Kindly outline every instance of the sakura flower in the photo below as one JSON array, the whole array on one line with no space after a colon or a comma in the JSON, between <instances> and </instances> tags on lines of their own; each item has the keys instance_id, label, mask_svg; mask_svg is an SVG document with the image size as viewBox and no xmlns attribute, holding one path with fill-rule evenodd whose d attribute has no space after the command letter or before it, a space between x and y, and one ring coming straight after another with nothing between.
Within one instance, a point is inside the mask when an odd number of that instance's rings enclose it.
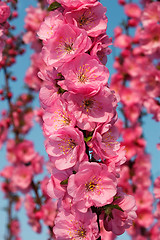
<instances>
[{"instance_id":1,"label":"sakura flower","mask_svg":"<svg viewBox=\"0 0 160 240\"><path fill-rule=\"evenodd\" d=\"M57 240L67 240L71 239L80 240L96 240L98 237L98 226L96 220L97 220L97 216L90 210L85 214L75 211L69 213L63 210L61 210L58 214L55 220L55 227L54 225L53 231L55 235Z\"/></svg>"},{"instance_id":2,"label":"sakura flower","mask_svg":"<svg viewBox=\"0 0 160 240\"><path fill-rule=\"evenodd\" d=\"M114 201L113 204L113 205L117 205L121 208L120 209L112 208L110 208L110 205L106 206L106 208L104 218L104 226L107 231L112 231L114 234L119 235L120 235L125 232L124 231L132 225L132 221L136 218L136 207L134 198L130 195L125 195L119 188L117 195L119 198Z\"/></svg>"},{"instance_id":3,"label":"sakura flower","mask_svg":"<svg viewBox=\"0 0 160 240\"><path fill-rule=\"evenodd\" d=\"M68 111L66 102L61 99L57 99L50 108L47 108L47 111L44 113L43 118L44 123L43 125L45 134L47 135L51 135L60 128L67 126L73 126L74 128L76 121L74 115L70 112Z\"/></svg>"},{"instance_id":4,"label":"sakura flower","mask_svg":"<svg viewBox=\"0 0 160 240\"><path fill-rule=\"evenodd\" d=\"M66 21L71 24L75 24L80 28L84 28L82 29L86 30L87 34L92 37L95 37L101 34L106 32L107 24L107 18L105 14L106 13L106 9L99 1L96 2L92 4L83 5L80 7L74 10L66 12L65 15Z\"/></svg>"},{"instance_id":5,"label":"sakura flower","mask_svg":"<svg viewBox=\"0 0 160 240\"><path fill-rule=\"evenodd\" d=\"M142 48L145 54L150 55L152 55L157 58L159 57L160 47L160 25L156 24L150 24L149 26L144 29L141 33L140 37Z\"/></svg>"},{"instance_id":6,"label":"sakura flower","mask_svg":"<svg viewBox=\"0 0 160 240\"><path fill-rule=\"evenodd\" d=\"M158 2L151 2L151 3L147 5L143 12L141 20L142 20L142 23L144 27L146 27L151 24L155 24L160 23L160 3Z\"/></svg>"},{"instance_id":7,"label":"sakura flower","mask_svg":"<svg viewBox=\"0 0 160 240\"><path fill-rule=\"evenodd\" d=\"M14 236L18 236L20 232L20 224L18 220L16 219L12 219L10 225L10 230L12 235Z\"/></svg>"},{"instance_id":8,"label":"sakura flower","mask_svg":"<svg viewBox=\"0 0 160 240\"><path fill-rule=\"evenodd\" d=\"M129 4L125 4L124 9L125 13L128 17L135 18L140 18L141 14L141 10L139 6L137 4L133 3L127 3Z\"/></svg>"},{"instance_id":9,"label":"sakura flower","mask_svg":"<svg viewBox=\"0 0 160 240\"><path fill-rule=\"evenodd\" d=\"M57 0L57 2L61 4L64 8L68 7L69 8L74 8L72 9L80 7L82 5L84 5L89 3L93 3L97 0L78 0L80 1L74 0ZM50 5L53 1L54 3L54 0L47 0Z\"/></svg>"},{"instance_id":10,"label":"sakura flower","mask_svg":"<svg viewBox=\"0 0 160 240\"><path fill-rule=\"evenodd\" d=\"M109 55L112 52L110 48L107 46L110 46L112 43L112 39L110 38L105 34L103 35L101 35L94 39L93 46L91 50L91 56L93 56L99 61L103 64L106 65L107 61L107 56L105 55Z\"/></svg>"},{"instance_id":11,"label":"sakura flower","mask_svg":"<svg viewBox=\"0 0 160 240\"><path fill-rule=\"evenodd\" d=\"M69 126L60 129L55 133L49 137L48 143L46 145L46 149L47 153L51 156L51 161L56 164L55 165L57 169L62 170L67 169L74 166L78 161L80 162L86 158L85 149L85 145L84 140L83 133L77 129Z\"/></svg>"},{"instance_id":12,"label":"sakura flower","mask_svg":"<svg viewBox=\"0 0 160 240\"><path fill-rule=\"evenodd\" d=\"M39 72L38 75L41 79L45 81L44 84L45 85L41 87L40 91L39 96L41 103L42 107L45 109L46 107L50 107L56 100L58 97L58 88L56 83L56 79L60 79L60 76L59 76L57 71L53 68L52 70L47 70L44 72Z\"/></svg>"},{"instance_id":13,"label":"sakura flower","mask_svg":"<svg viewBox=\"0 0 160 240\"><path fill-rule=\"evenodd\" d=\"M55 223L54 222L57 212L56 209L57 211L57 202L54 202L50 199L48 199L42 207L41 211L42 213L42 218L44 222L47 226L51 226Z\"/></svg>"},{"instance_id":14,"label":"sakura flower","mask_svg":"<svg viewBox=\"0 0 160 240\"><path fill-rule=\"evenodd\" d=\"M145 228L147 228L152 225L153 221L154 221L154 217L152 212L152 208L146 208L142 209L137 209L137 217L136 221L138 224L139 225Z\"/></svg>"},{"instance_id":15,"label":"sakura flower","mask_svg":"<svg viewBox=\"0 0 160 240\"><path fill-rule=\"evenodd\" d=\"M3 22L7 22L6 21L10 15L10 7L4 2L0 2L0 24L5 23Z\"/></svg>"},{"instance_id":16,"label":"sakura flower","mask_svg":"<svg viewBox=\"0 0 160 240\"><path fill-rule=\"evenodd\" d=\"M116 156L118 152L117 152L120 148L120 143L116 141L119 136L119 133L116 127L109 124L103 124L105 125L100 125L96 128L92 138L91 140L88 144L93 150L97 154L98 154L102 161L106 158L108 159L108 158Z\"/></svg>"},{"instance_id":17,"label":"sakura flower","mask_svg":"<svg viewBox=\"0 0 160 240\"><path fill-rule=\"evenodd\" d=\"M110 203L113 201L113 197L116 193L116 180L115 176L111 173L109 173L106 166L101 164L92 162L93 163L86 162L85 163L80 165L78 172L75 174L73 174L69 177L67 189L69 195L73 197L73 203L76 204L76 208L80 211L83 212L87 212L87 209L91 207L92 206L100 207Z\"/></svg>"},{"instance_id":18,"label":"sakura flower","mask_svg":"<svg viewBox=\"0 0 160 240\"><path fill-rule=\"evenodd\" d=\"M160 199L160 176L156 178L154 185L154 193L156 198L159 199Z\"/></svg>"},{"instance_id":19,"label":"sakura flower","mask_svg":"<svg viewBox=\"0 0 160 240\"><path fill-rule=\"evenodd\" d=\"M88 96L80 94L76 94L64 93L64 97L68 103L68 108L70 111L74 111L75 118L77 119L77 126L82 129L84 130L93 131L93 130L96 126L96 124L106 122L110 122L113 117L115 114L115 109L117 102L117 98L116 100L114 93L108 88L106 87L102 89L99 92L92 96Z\"/></svg>"},{"instance_id":20,"label":"sakura flower","mask_svg":"<svg viewBox=\"0 0 160 240\"><path fill-rule=\"evenodd\" d=\"M107 83L109 75L109 73L108 69L104 66L98 63L96 59L85 53L83 53L78 56L70 62L63 65L61 72L65 78L65 80L57 82L62 88L74 93L80 93L89 95L91 93L98 91L101 86L105 86Z\"/></svg>"},{"instance_id":21,"label":"sakura flower","mask_svg":"<svg viewBox=\"0 0 160 240\"><path fill-rule=\"evenodd\" d=\"M46 64L49 65L56 67L63 66L61 65L67 61L71 61L74 58L79 54L83 52L86 52L91 46L91 41L88 37L86 31L77 27L73 25L68 24L64 24L61 26L59 26L58 30L57 30L52 38L47 41L47 42L42 49L42 55Z\"/></svg>"},{"instance_id":22,"label":"sakura flower","mask_svg":"<svg viewBox=\"0 0 160 240\"><path fill-rule=\"evenodd\" d=\"M28 188L31 183L32 179L32 172L31 168L23 165L21 166L22 165L18 166L14 169L13 175L11 176L11 180L12 180L15 186L21 190L24 190Z\"/></svg>"},{"instance_id":23,"label":"sakura flower","mask_svg":"<svg viewBox=\"0 0 160 240\"><path fill-rule=\"evenodd\" d=\"M52 174L50 179L47 185L47 192L50 197L53 198L61 199L65 194L67 189L67 184L60 184L63 182L67 180L72 173L72 169L63 170L59 170L55 168L52 170Z\"/></svg>"},{"instance_id":24,"label":"sakura flower","mask_svg":"<svg viewBox=\"0 0 160 240\"><path fill-rule=\"evenodd\" d=\"M125 34L120 34L122 35L118 35L115 39L114 44L116 47L122 48L126 48L130 46L132 38L131 40L131 37Z\"/></svg>"},{"instance_id":25,"label":"sakura flower","mask_svg":"<svg viewBox=\"0 0 160 240\"><path fill-rule=\"evenodd\" d=\"M49 15L45 18L40 27L39 31L37 33L40 39L44 40L45 41L49 39L54 35L57 28L59 28L59 25L62 25L64 22L64 18L61 12L57 10L54 11L49 13Z\"/></svg>"}]
</instances>

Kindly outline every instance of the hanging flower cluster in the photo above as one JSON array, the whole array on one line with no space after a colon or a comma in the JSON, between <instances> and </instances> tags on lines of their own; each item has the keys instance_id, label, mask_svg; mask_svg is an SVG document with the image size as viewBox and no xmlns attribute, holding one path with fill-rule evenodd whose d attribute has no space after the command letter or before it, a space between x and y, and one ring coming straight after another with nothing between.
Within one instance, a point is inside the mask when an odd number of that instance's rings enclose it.
<instances>
[{"instance_id":1,"label":"hanging flower cluster","mask_svg":"<svg viewBox=\"0 0 160 240\"><path fill-rule=\"evenodd\" d=\"M128 231L133 240L142 239L140 240L151 239L159 239L160 233L160 225L159 216L160 210L158 201L157 207L155 213L153 208L154 198L151 192L151 157L146 151L146 142L144 138L142 125L144 116L148 113L152 113L154 121L160 121L160 70L159 65L160 55L159 51L160 47L159 27L160 19L160 1L146 1L141 1L143 8L138 4L125 1L119 1L120 4L123 5L125 14L127 17L121 26L116 27L115 32L115 39L114 44L121 49L120 54L115 59L114 66L117 72L112 76L111 83L112 88L119 93L121 101L121 108L124 121L119 121L118 126L123 139L123 145L127 148L126 155L127 161L122 167L121 175L119 180L119 184L125 192L135 196L137 208L137 217L132 228ZM155 195L156 199L159 199L158 192L159 176L155 182Z\"/></svg>"},{"instance_id":2,"label":"hanging flower cluster","mask_svg":"<svg viewBox=\"0 0 160 240\"><path fill-rule=\"evenodd\" d=\"M100 2L95 0L77 1L72 1L66 0L55 2L50 0L48 9L51 10L40 27L38 34L39 38L43 41L43 46L41 56L46 66L43 65L38 75L43 81L43 85L40 91L40 98L41 104L44 110L43 121L43 128L46 139L45 147L50 159L49 169L51 173L51 177L47 186L47 190L50 197L58 199L58 212L53 230L57 239L97 239L103 237L104 228L108 231L112 231L114 234L119 235L132 225L132 221L136 218L136 209L134 197L124 194L117 184L120 173L121 165L126 161L124 148L117 140L119 136L115 123L117 119L116 108L118 100L118 96L108 86L109 71L105 66L107 59L106 55L111 52L108 46L111 45L111 39L106 35L107 23L106 10Z\"/></svg>"}]
</instances>

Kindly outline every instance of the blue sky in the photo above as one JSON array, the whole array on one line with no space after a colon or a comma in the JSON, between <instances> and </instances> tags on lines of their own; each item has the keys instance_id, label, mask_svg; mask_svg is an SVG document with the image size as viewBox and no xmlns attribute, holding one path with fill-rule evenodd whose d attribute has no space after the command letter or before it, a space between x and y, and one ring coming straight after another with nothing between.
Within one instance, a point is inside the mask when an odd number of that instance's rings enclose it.
<instances>
[{"instance_id":1,"label":"blue sky","mask_svg":"<svg viewBox=\"0 0 160 240\"><path fill-rule=\"evenodd\" d=\"M156 143L160 142L160 124L155 122L150 116L145 118L144 125L144 134L147 140L147 152L152 155L152 161L153 165L152 170L154 180L160 173L160 152L156 148ZM113 35L113 30L122 20L123 12L123 8L117 5L117 0L102 0L101 3L107 7L108 26L107 33L111 38ZM23 56L22 56L17 59L17 63L12 69L18 78L17 83L12 83L11 87L14 93L15 91L17 95L21 92L18 90L23 88L23 80L26 70L30 63L29 57L32 52L27 47L27 53ZM21 236L23 240L28 240L28 238L32 240L43 240L47 239L47 230L45 227L42 234L35 234L27 224L27 218L25 215L25 211L23 208L20 213L20 218L22 230ZM42 133L40 128L36 125L32 132L28 135L28 139L34 140L35 145L35 149L41 153L42 155L46 156L44 148ZM30 5L35 6L36 2L35 0L19 0L19 11L20 15L17 21L16 20L17 32L24 30L23 29L25 12L25 8ZM2 194L0 192L0 220L1 224L0 239L4 239L5 226L6 220L6 215L2 208L6 207L6 203L4 199ZM0 170L2 170L5 165L5 148L3 148L0 153ZM107 66L111 74L113 74L114 70L112 66L113 64L113 54L108 56L108 61ZM6 104L4 102L0 102L0 111L5 108L6 108ZM121 239L126 240L131 239L125 235L120 236L116 239ZM34 104L36 106L38 106L38 97ZM0 74L0 78L3 79L1 72ZM115 53L117 50L114 50Z\"/></svg>"}]
</instances>

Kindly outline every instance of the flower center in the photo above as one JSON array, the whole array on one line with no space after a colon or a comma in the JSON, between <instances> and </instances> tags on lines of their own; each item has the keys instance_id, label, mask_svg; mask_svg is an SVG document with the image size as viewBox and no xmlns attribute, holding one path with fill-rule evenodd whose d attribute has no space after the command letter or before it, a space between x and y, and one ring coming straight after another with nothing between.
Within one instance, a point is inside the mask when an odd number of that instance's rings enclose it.
<instances>
[{"instance_id":1,"label":"flower center","mask_svg":"<svg viewBox=\"0 0 160 240\"><path fill-rule=\"evenodd\" d=\"M69 53L70 55L71 51L73 51L73 47L72 49L73 43L69 44L65 43L64 45L65 53L66 51L68 55Z\"/></svg>"},{"instance_id":2,"label":"flower center","mask_svg":"<svg viewBox=\"0 0 160 240\"><path fill-rule=\"evenodd\" d=\"M64 142L58 144L59 146L60 151L65 155L67 154L76 147L76 144L74 140L70 138L71 139L67 139L65 138L61 140Z\"/></svg>"},{"instance_id":3,"label":"flower center","mask_svg":"<svg viewBox=\"0 0 160 240\"><path fill-rule=\"evenodd\" d=\"M86 230L82 227L80 227L77 231L77 236L81 238L85 238L86 234Z\"/></svg>"},{"instance_id":4,"label":"flower center","mask_svg":"<svg viewBox=\"0 0 160 240\"><path fill-rule=\"evenodd\" d=\"M89 10L90 11L85 11L82 15L78 20L79 26L81 27L91 24L95 22L96 18L95 14L93 13Z\"/></svg>"},{"instance_id":5,"label":"flower center","mask_svg":"<svg viewBox=\"0 0 160 240\"><path fill-rule=\"evenodd\" d=\"M92 99L87 99L83 101L84 108L87 109L92 108L94 103L94 100Z\"/></svg>"},{"instance_id":6,"label":"flower center","mask_svg":"<svg viewBox=\"0 0 160 240\"><path fill-rule=\"evenodd\" d=\"M85 187L87 192L90 191L94 191L97 185L98 184L93 181L88 182L90 183L85 184Z\"/></svg>"}]
</instances>

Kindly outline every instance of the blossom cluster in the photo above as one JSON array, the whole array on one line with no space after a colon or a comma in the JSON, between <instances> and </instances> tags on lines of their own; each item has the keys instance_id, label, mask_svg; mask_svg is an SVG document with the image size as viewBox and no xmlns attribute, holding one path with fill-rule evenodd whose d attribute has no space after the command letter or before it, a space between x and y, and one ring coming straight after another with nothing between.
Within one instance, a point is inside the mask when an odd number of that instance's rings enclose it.
<instances>
[{"instance_id":1,"label":"blossom cluster","mask_svg":"<svg viewBox=\"0 0 160 240\"><path fill-rule=\"evenodd\" d=\"M128 231L132 238L133 239L158 239L160 235L160 226L158 214L159 214L159 202L155 213L153 208L154 198L151 193L150 188L152 183L151 178L151 157L146 151L146 142L144 138L142 125L143 119L147 112L152 114L155 121L160 121L159 115L160 111L159 98L160 94L159 89L160 80L159 75L159 49L160 45L159 38L159 17L160 3L157 1L153 2L149 1L143 1L143 6L141 9L139 4L132 3L128 3L125 1L118 1L123 6L127 19L124 25L124 29L118 26L115 30L115 46L121 49L120 54L115 59L114 66L117 72L112 76L111 83L112 88L119 93L121 100L121 109L123 109L122 113L124 117L124 121L119 121L117 125L121 133L123 140L123 144L127 150L126 155L127 161L122 167L121 175L119 180L119 184L123 189L127 193L134 195L137 207L137 217L132 228ZM155 182L155 197L159 199L157 195L159 178Z\"/></svg>"},{"instance_id":2,"label":"blossom cluster","mask_svg":"<svg viewBox=\"0 0 160 240\"><path fill-rule=\"evenodd\" d=\"M8 17L9 19L10 13L10 8L5 2L1 2L0 0L0 62L2 59L2 53L5 43L6 35L5 33L9 27L9 23L7 21Z\"/></svg>"},{"instance_id":3,"label":"blossom cluster","mask_svg":"<svg viewBox=\"0 0 160 240\"><path fill-rule=\"evenodd\" d=\"M51 174L51 177L47 186L47 192L50 197L58 200L57 207L58 214L55 219L55 225L53 229L56 239L96 239L106 237L108 232L104 233L104 229L117 235L121 234L132 225L132 221L136 218L136 208L134 198L130 195L126 195L118 185L118 179L120 175L121 166L126 160L124 147L117 141L119 134L115 124L117 117L116 109L119 98L108 86L109 70L105 65L107 61L106 55L111 52L108 46L111 45L111 40L106 34L107 25L106 8L97 0L75 1L64 0L62 1L57 1L56 6L54 1L48 1L51 10L41 25L37 35L43 42L41 57L44 62L38 75L43 81L40 91L40 101L44 111L43 118L43 129L46 139L45 145L50 161L48 168Z\"/></svg>"},{"instance_id":4,"label":"blossom cluster","mask_svg":"<svg viewBox=\"0 0 160 240\"><path fill-rule=\"evenodd\" d=\"M33 230L39 233L41 232L42 221L49 229L53 226L54 219L56 214L57 203L48 197L46 190L47 177L42 180L40 178L44 169L44 159L35 149L33 141L27 139L27 135L31 130L34 124L35 114L38 120L39 111L35 111L32 104L34 96L33 88L25 88L20 94L18 90L13 94L14 84L19 84L18 80L13 73L14 68L10 68L16 61L16 57L24 53L24 43L22 40L22 33L18 34L14 32L15 26L11 24L11 21L18 16L17 7L17 1L12 0L8 0L6 5L6 1L2 2L0 0L0 27L3 34L3 39L0 35L0 42L5 43L3 46L2 59L0 56L0 62L1 76L4 76L0 91L1 100L3 105L3 109L0 113L0 149L6 145L6 159L8 162L6 166L0 171L1 182L0 186L6 201L8 200L8 205L6 205L5 210L8 216L6 224L7 229L5 238L12 240L21 240L20 233L20 222L17 214L23 204L24 204L28 218L28 222L32 227ZM49 235L53 236L52 231L49 231Z\"/></svg>"}]
</instances>

